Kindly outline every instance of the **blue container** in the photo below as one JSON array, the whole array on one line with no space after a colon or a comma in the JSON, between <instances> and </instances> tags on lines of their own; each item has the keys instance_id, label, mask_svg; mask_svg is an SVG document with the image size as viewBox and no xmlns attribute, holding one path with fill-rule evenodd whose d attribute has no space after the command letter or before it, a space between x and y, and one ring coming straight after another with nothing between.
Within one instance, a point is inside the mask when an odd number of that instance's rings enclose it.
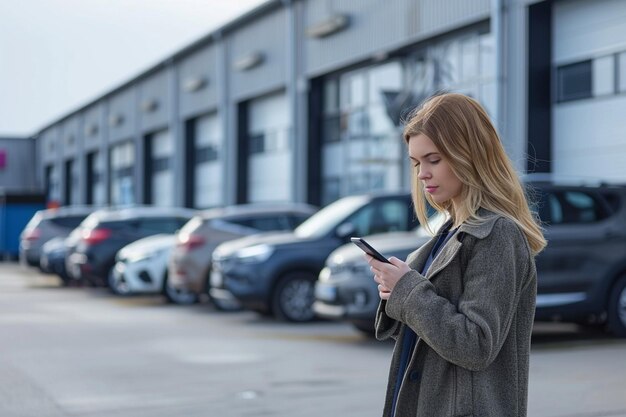
<instances>
[{"instance_id":1,"label":"blue container","mask_svg":"<svg viewBox=\"0 0 626 417\"><path fill-rule=\"evenodd\" d=\"M32 194L6 193L0 195L0 254L3 259L8 258L17 258L19 251L19 237L26 225L33 216L35 212L46 208L46 197L42 194Z\"/></svg>"}]
</instances>

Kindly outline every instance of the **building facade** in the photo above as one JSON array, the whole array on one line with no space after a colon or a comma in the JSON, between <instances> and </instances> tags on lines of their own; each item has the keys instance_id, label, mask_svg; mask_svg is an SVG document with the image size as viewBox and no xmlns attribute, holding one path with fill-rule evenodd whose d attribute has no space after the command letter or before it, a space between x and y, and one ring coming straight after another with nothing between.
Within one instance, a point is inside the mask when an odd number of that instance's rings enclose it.
<instances>
[{"instance_id":1,"label":"building facade","mask_svg":"<svg viewBox=\"0 0 626 417\"><path fill-rule=\"evenodd\" d=\"M37 135L38 173L50 199L66 204L123 204L134 203L201 208L244 202L295 201L324 205L343 196L367 191L409 189L409 167L400 133L402 116L425 98L438 91L458 91L473 96L485 106L498 127L505 146L519 171L550 172L566 175L588 175L617 180L626 177L626 169L617 162L626 148L619 110L624 108L626 81L626 2L615 0L571 0L551 1L507 0L273 0L222 27L112 91L43 128Z\"/></svg>"}]
</instances>

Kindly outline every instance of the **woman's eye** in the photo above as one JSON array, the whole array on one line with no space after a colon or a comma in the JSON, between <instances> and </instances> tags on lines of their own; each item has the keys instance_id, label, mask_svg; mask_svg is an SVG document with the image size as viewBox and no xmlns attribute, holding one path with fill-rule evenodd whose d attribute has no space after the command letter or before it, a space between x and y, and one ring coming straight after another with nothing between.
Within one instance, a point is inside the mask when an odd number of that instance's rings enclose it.
<instances>
[{"instance_id":1,"label":"woman's eye","mask_svg":"<svg viewBox=\"0 0 626 417\"><path fill-rule=\"evenodd\" d=\"M436 161L431 161L432 164L436 164L440 162L440 160L434 160Z\"/></svg>"}]
</instances>

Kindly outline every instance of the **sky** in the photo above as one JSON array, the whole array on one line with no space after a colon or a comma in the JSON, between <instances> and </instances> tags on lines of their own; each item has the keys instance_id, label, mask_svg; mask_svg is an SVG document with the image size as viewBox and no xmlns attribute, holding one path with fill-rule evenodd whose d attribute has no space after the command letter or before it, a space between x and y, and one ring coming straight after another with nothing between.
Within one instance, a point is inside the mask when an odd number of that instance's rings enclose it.
<instances>
[{"instance_id":1,"label":"sky","mask_svg":"<svg viewBox=\"0 0 626 417\"><path fill-rule=\"evenodd\" d=\"M134 77L180 49L267 0L0 0L0 14L2 21L0 28L0 136L30 136L46 125L76 109Z\"/></svg>"}]
</instances>

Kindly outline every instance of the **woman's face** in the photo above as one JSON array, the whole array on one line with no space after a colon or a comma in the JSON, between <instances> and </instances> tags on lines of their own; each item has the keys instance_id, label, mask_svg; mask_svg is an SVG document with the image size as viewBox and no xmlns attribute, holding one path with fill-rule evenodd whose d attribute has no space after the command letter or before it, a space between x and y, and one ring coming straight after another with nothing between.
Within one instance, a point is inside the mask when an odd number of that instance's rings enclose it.
<instances>
[{"instance_id":1,"label":"woman's face","mask_svg":"<svg viewBox=\"0 0 626 417\"><path fill-rule=\"evenodd\" d=\"M453 172L448 162L439 151L430 138L423 134L418 134L409 138L408 148L411 161L417 171L418 179L422 182L425 193L428 193L433 201L440 204L450 200L457 206L460 197L463 185Z\"/></svg>"}]
</instances>

